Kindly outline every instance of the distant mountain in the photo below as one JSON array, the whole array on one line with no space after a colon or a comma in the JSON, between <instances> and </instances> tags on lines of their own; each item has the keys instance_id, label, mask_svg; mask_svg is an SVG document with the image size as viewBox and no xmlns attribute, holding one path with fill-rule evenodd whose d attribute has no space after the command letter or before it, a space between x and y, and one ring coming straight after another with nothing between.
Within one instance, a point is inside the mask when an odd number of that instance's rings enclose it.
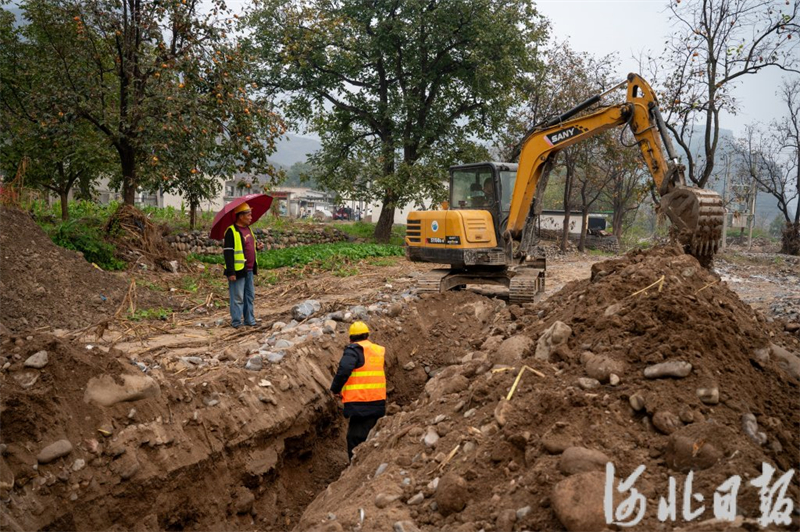
<instances>
[{"instance_id":1,"label":"distant mountain","mask_svg":"<svg viewBox=\"0 0 800 532\"><path fill-rule=\"evenodd\" d=\"M321 148L321 143L317 140L288 133L287 138L280 139L277 143L277 151L269 157L271 161L287 168L298 162L305 162L308 156Z\"/></svg>"}]
</instances>

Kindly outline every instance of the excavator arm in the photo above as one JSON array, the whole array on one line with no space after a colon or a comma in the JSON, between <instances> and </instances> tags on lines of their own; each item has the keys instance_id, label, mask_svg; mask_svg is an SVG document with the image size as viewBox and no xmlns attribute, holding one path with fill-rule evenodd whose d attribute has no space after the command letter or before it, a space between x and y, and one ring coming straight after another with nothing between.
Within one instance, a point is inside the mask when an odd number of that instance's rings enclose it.
<instances>
[{"instance_id":1,"label":"excavator arm","mask_svg":"<svg viewBox=\"0 0 800 532\"><path fill-rule=\"evenodd\" d=\"M532 130L522 142L517 175L510 207L510 212L504 236L505 240L520 241L528 220L537 185L549 162L559 151L615 127L629 126L640 149L661 198L660 209L671 219L679 240L688 252L707 263L719 247L724 210L720 196L712 191L686 186L683 167L679 165L658 108L656 96L649 84L638 75L628 74L627 80L611 90L627 84L627 94L625 103L602 108L592 113L576 118L570 117L600 100L600 96L594 97L554 120Z\"/></svg>"}]
</instances>

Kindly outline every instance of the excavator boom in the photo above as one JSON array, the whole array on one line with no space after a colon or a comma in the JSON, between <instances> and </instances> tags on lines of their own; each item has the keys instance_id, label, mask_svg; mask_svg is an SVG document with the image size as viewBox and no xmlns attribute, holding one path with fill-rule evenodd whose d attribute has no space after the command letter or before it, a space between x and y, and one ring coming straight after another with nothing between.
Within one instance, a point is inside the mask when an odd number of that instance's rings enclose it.
<instances>
[{"instance_id":1,"label":"excavator boom","mask_svg":"<svg viewBox=\"0 0 800 532\"><path fill-rule=\"evenodd\" d=\"M625 103L606 107L584 116L547 123L542 127L533 129L522 142L517 177L506 230L511 239L519 241L525 228L537 185L548 163L560 150L615 127L629 126L640 149L661 198L661 209L672 222L679 240L687 251L706 263L718 249L721 237L724 208L720 197L716 192L686 186L683 167L679 165L658 108L656 96L649 84L636 74L629 74L627 81L627 94ZM586 106L582 104L572 111L561 116L562 120ZM593 97L585 103L598 101L599 97Z\"/></svg>"}]
</instances>

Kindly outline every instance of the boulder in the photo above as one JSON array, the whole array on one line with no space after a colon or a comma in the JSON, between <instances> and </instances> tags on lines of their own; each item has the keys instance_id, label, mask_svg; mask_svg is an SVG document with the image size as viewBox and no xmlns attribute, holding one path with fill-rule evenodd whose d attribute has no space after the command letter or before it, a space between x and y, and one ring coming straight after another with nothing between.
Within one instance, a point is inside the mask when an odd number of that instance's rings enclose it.
<instances>
[{"instance_id":1,"label":"boulder","mask_svg":"<svg viewBox=\"0 0 800 532\"><path fill-rule=\"evenodd\" d=\"M559 470L564 474L568 476L583 472L594 471L601 471L605 469L606 463L610 462L609 457L602 452L581 447L569 447L562 453L559 463Z\"/></svg>"},{"instance_id":2,"label":"boulder","mask_svg":"<svg viewBox=\"0 0 800 532\"><path fill-rule=\"evenodd\" d=\"M466 507L469 493L467 481L456 473L451 471L447 473L440 479L438 487L435 494L435 499L440 513L445 516L462 511Z\"/></svg>"},{"instance_id":3,"label":"boulder","mask_svg":"<svg viewBox=\"0 0 800 532\"><path fill-rule=\"evenodd\" d=\"M552 352L558 347L567 342L572 333L571 327L557 320L554 324L544 331L538 340L535 353L535 358L539 360L549 361Z\"/></svg>"},{"instance_id":4,"label":"boulder","mask_svg":"<svg viewBox=\"0 0 800 532\"><path fill-rule=\"evenodd\" d=\"M533 345L533 340L527 336L521 335L516 335L504 340L497 349L493 357L494 363L513 365L523 358L525 354Z\"/></svg>"},{"instance_id":5,"label":"boulder","mask_svg":"<svg viewBox=\"0 0 800 532\"><path fill-rule=\"evenodd\" d=\"M72 452L73 448L72 444L67 439L62 439L51 444L42 449L37 456L37 461L42 464L49 463Z\"/></svg>"},{"instance_id":6,"label":"boulder","mask_svg":"<svg viewBox=\"0 0 800 532\"><path fill-rule=\"evenodd\" d=\"M577 531L586 532L601 531L606 529L604 506L605 478L605 472L592 471L573 475L561 481L554 487L551 499L553 509L557 517L564 527L570 532Z\"/></svg>"},{"instance_id":7,"label":"boulder","mask_svg":"<svg viewBox=\"0 0 800 532\"><path fill-rule=\"evenodd\" d=\"M131 402L159 396L161 392L158 383L151 377L139 374L125 374L121 376L123 384L118 384L111 375L103 375L90 379L84 394L84 402L92 402L107 407L122 402Z\"/></svg>"}]
</instances>

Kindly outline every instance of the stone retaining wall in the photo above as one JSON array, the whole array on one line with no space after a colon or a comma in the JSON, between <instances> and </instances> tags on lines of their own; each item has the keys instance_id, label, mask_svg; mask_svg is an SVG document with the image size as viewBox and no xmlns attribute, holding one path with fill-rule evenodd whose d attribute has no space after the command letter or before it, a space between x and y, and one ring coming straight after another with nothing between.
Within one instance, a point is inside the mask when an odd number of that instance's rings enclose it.
<instances>
[{"instance_id":1,"label":"stone retaining wall","mask_svg":"<svg viewBox=\"0 0 800 532\"><path fill-rule=\"evenodd\" d=\"M314 244L332 243L346 241L350 239L348 235L337 228L326 226L313 226L306 229L267 229L255 228L254 232L258 241L265 243L265 250L278 249ZM182 253L209 254L217 254L222 253L222 241L210 239L207 232L195 230L190 232L173 234L166 237L167 242L174 248Z\"/></svg>"}]
</instances>

